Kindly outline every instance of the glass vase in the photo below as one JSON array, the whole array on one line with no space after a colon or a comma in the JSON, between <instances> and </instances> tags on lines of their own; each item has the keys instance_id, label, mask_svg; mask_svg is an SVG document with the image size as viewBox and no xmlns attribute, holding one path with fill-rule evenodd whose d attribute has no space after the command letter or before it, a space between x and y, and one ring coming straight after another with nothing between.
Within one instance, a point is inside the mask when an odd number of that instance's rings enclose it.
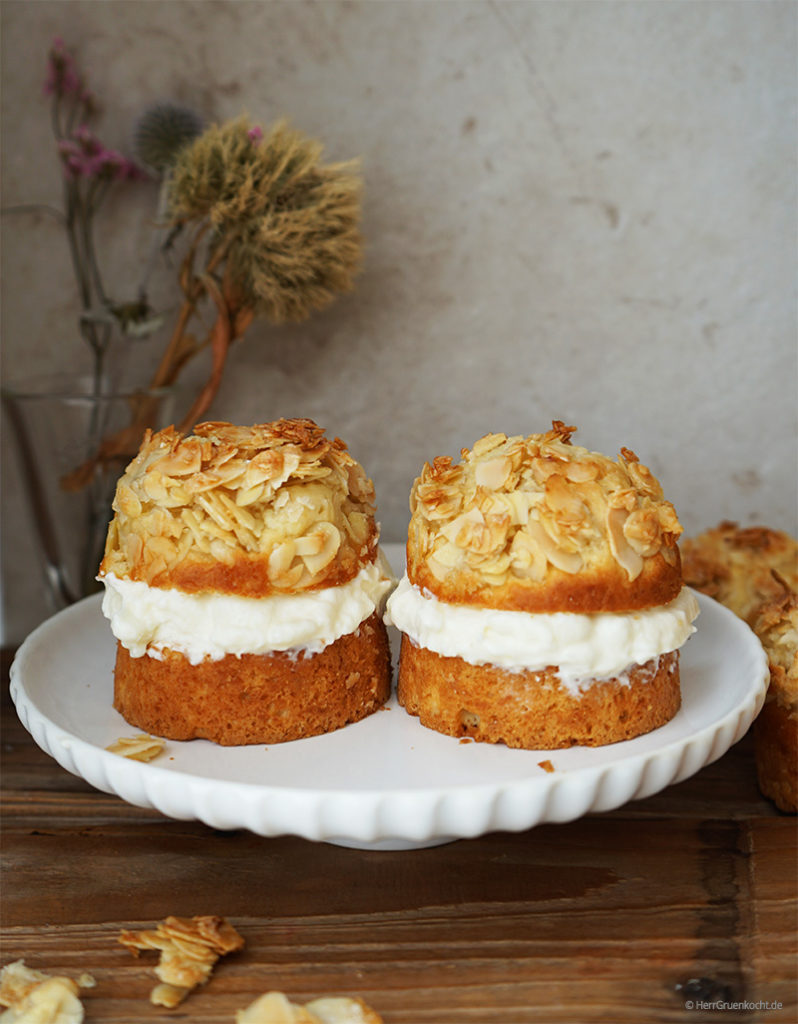
<instances>
[{"instance_id":1,"label":"glass vase","mask_svg":"<svg viewBox=\"0 0 798 1024\"><path fill-rule=\"evenodd\" d=\"M41 556L47 599L51 611L56 611L100 589L96 577L104 547L116 482L137 450L146 427L158 429L173 422L175 390L169 388L116 391L88 376L63 374L37 376L2 384L3 405L13 437L30 520ZM108 450L98 458L103 442Z\"/></svg>"}]
</instances>

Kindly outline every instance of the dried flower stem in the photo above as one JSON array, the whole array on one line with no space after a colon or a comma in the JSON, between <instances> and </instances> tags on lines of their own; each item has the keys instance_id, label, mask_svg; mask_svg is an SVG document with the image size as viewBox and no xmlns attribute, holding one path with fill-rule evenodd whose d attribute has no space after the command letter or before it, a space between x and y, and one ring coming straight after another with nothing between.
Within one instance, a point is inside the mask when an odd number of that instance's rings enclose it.
<instances>
[{"instance_id":1,"label":"dried flower stem","mask_svg":"<svg viewBox=\"0 0 798 1024\"><path fill-rule=\"evenodd\" d=\"M181 287L185 296L176 324L158 367L151 381L151 387L160 387L174 383L178 371L184 364L186 360L184 353L186 329L202 298L204 287L201 280L192 272L197 251L210 226L206 221L197 230L182 264L180 278ZM209 260L205 270L206 275L212 274L224 255L223 247L219 245Z\"/></svg>"},{"instance_id":2,"label":"dried flower stem","mask_svg":"<svg viewBox=\"0 0 798 1024\"><path fill-rule=\"evenodd\" d=\"M217 317L210 335L212 358L211 373L205 385L186 415L179 429L183 431L198 421L210 405L220 386L229 347L233 339L230 310L220 288L208 273L201 275L200 280L217 307Z\"/></svg>"},{"instance_id":3,"label":"dried flower stem","mask_svg":"<svg viewBox=\"0 0 798 1024\"><path fill-rule=\"evenodd\" d=\"M151 110L140 126L139 139L148 155L143 158L163 176L157 217L160 229L145 268L137 303L112 304L104 285L94 243L94 217L112 181L140 176L140 170L119 154L104 147L85 124L96 107L70 54L58 39L51 50L46 90L53 98L51 118L64 173L66 230L82 308L80 329L94 354L95 391L99 394L106 351L115 325L140 337L155 328L145 296L156 253L169 246L175 231L192 230L178 277L183 299L176 322L150 382L150 390L173 386L189 361L209 347L211 364L206 379L182 421L181 430L188 429L203 415L219 390L231 345L245 333L255 316L264 316L276 324L303 320L351 288L361 261L362 240L359 231L361 185L356 162L323 164L323 145L280 121L267 132L244 117L201 131L200 119L181 108L161 107ZM100 431L92 429L86 461L61 482L73 490L88 483L98 465L112 458L133 457L145 429L152 426L157 401L143 392L127 427L100 440ZM208 303L214 308L214 320L201 341L189 329ZM164 225L170 230L163 244Z\"/></svg>"},{"instance_id":4,"label":"dried flower stem","mask_svg":"<svg viewBox=\"0 0 798 1024\"><path fill-rule=\"evenodd\" d=\"M211 252L204 270L198 274L192 269L198 249L210 226L206 221L197 230L182 267L181 280L185 298L169 343L150 383L151 390L172 385L185 364L202 349L210 345L212 354L211 370L204 386L180 424L180 430L188 430L206 411L216 394L221 383L229 348L233 341L244 333L254 315L248 310L236 311L231 299L234 290L230 284L220 287L213 274L226 257L227 243L217 244ZM151 425L155 399L142 395L134 410L130 424L105 438L93 454L63 480L62 484L66 490L77 490L85 486L98 464L113 458L125 457L130 458L135 454L145 429ZM187 328L200 303L208 295L216 306L217 317L203 344L188 340Z\"/></svg>"}]
</instances>

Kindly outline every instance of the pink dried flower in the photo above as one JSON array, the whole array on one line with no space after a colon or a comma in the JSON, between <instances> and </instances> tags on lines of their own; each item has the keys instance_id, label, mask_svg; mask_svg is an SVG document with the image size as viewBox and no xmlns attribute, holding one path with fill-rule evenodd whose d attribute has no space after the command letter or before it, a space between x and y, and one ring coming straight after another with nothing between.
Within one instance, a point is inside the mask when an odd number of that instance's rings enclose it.
<instances>
[{"instance_id":1,"label":"pink dried flower","mask_svg":"<svg viewBox=\"0 0 798 1024\"><path fill-rule=\"evenodd\" d=\"M247 135L251 142L256 145L263 139L264 134L262 128L256 125L248 130Z\"/></svg>"},{"instance_id":2,"label":"pink dried flower","mask_svg":"<svg viewBox=\"0 0 798 1024\"><path fill-rule=\"evenodd\" d=\"M74 59L68 51L60 38L55 38L49 53L44 90L45 95L54 95L58 97L63 97L69 95L76 95L84 102L91 99L90 94L86 93Z\"/></svg>"},{"instance_id":3,"label":"pink dried flower","mask_svg":"<svg viewBox=\"0 0 798 1024\"><path fill-rule=\"evenodd\" d=\"M122 180L142 180L146 178L145 173L132 161L117 151L104 146L93 132L83 123L74 130L70 137L59 142L58 147L65 173L68 178L86 177L91 179Z\"/></svg>"}]
</instances>

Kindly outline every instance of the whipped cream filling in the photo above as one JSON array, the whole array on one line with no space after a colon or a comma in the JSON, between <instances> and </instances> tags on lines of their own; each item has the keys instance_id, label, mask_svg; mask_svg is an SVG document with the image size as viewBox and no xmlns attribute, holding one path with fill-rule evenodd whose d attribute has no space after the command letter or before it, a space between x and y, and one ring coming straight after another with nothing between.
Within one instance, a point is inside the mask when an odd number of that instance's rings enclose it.
<instances>
[{"instance_id":1,"label":"whipped cream filling","mask_svg":"<svg viewBox=\"0 0 798 1024\"><path fill-rule=\"evenodd\" d=\"M279 594L256 598L224 594L193 594L174 589L154 588L143 582L118 577L110 573L100 578L106 587L102 608L114 635L133 657L147 655L161 660L165 649L177 651L195 665L207 658L218 660L228 655L265 654L277 651L316 654L342 636L352 633L376 611L382 613L386 595L396 583L384 558L381 554L376 561L366 566L350 581L342 585L304 593Z\"/></svg>"},{"instance_id":2,"label":"whipped cream filling","mask_svg":"<svg viewBox=\"0 0 798 1024\"><path fill-rule=\"evenodd\" d=\"M667 605L626 613L530 613L519 611L490 609L446 603L409 582L406 573L387 602L386 621L405 633L413 643L444 656L458 657L474 665L492 665L511 671L535 671L556 667L560 680L571 689L581 690L592 681L622 676L631 666L642 664L681 647L695 629L692 624L700 610L694 594L686 587Z\"/></svg>"}]
</instances>

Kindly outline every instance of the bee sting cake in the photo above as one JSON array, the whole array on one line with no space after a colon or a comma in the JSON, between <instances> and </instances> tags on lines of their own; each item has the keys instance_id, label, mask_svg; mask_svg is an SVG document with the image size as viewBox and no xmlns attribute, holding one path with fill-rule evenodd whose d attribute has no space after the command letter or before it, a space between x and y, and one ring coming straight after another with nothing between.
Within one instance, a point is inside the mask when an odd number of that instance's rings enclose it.
<instances>
[{"instance_id":1,"label":"bee sting cake","mask_svg":"<svg viewBox=\"0 0 798 1024\"><path fill-rule=\"evenodd\" d=\"M424 725L446 734L531 749L609 744L654 730L672 718L680 707L679 649L691 634L699 608L694 595L683 586L677 542L682 526L653 474L626 448L616 461L571 443L573 429L556 420L551 431L526 437L489 434L463 453L459 464L444 456L425 465L412 490L406 573L388 602L388 618L402 633L398 688L399 702Z\"/></svg>"},{"instance_id":2,"label":"bee sting cake","mask_svg":"<svg viewBox=\"0 0 798 1024\"><path fill-rule=\"evenodd\" d=\"M103 608L117 641L113 704L131 725L176 740L205 738L224 745L280 742L330 731L373 713L390 693L390 653L381 611L394 580L379 550L373 484L339 439L330 440L312 420L283 420L247 427L203 422L187 437L171 428L146 435L139 452L118 483L99 577L105 585Z\"/></svg>"}]
</instances>

